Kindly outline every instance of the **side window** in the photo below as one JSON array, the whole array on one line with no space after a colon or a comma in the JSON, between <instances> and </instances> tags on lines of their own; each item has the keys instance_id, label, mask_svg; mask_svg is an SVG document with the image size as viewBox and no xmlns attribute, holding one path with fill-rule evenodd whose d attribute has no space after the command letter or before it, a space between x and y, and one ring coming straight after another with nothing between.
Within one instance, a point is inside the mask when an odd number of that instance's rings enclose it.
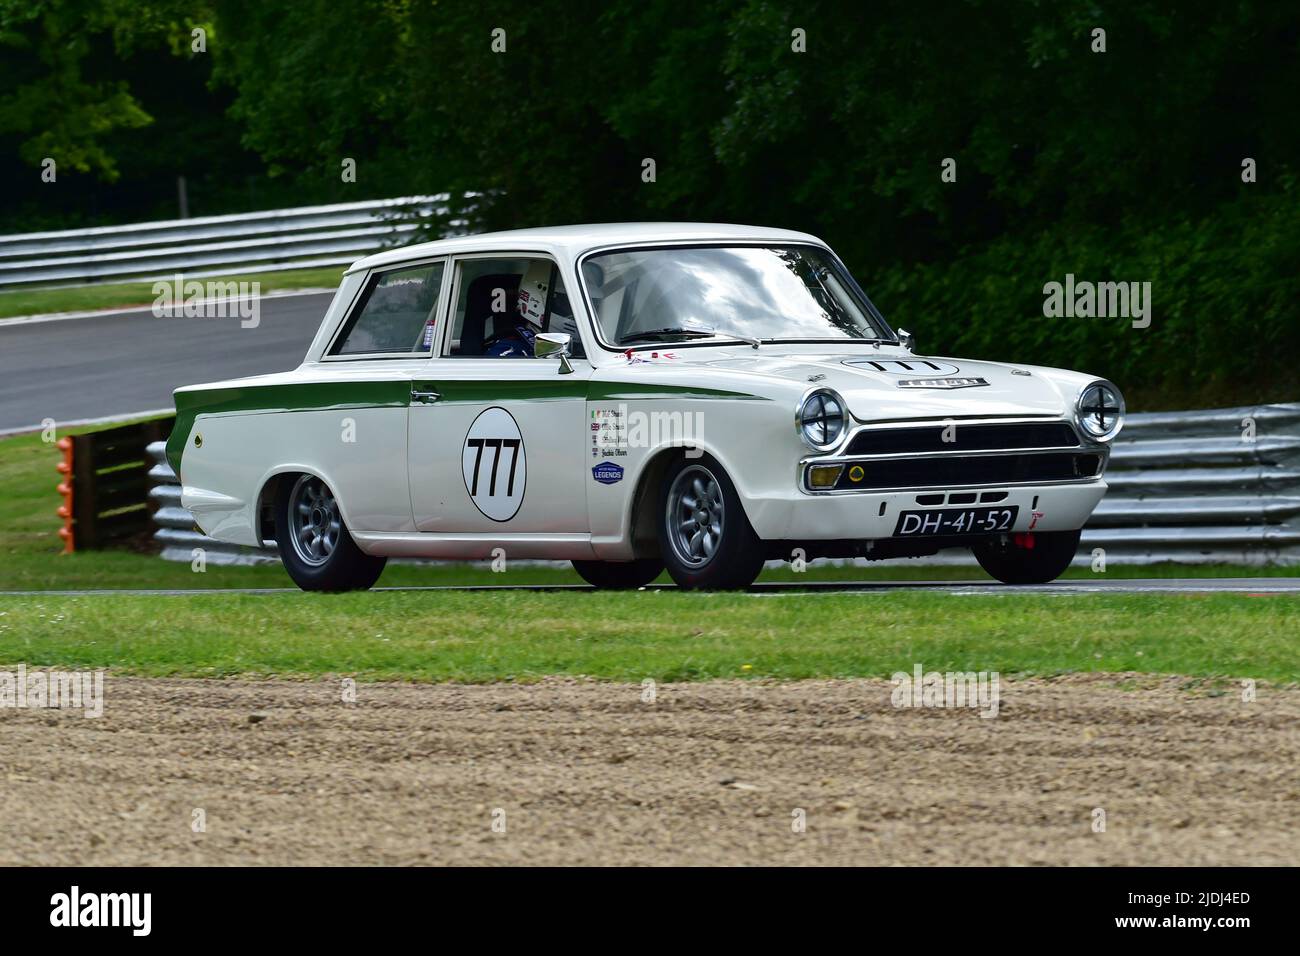
<instances>
[{"instance_id":1,"label":"side window","mask_svg":"<svg viewBox=\"0 0 1300 956\"><path fill-rule=\"evenodd\" d=\"M353 355L376 354L409 355L430 354L434 338L434 326L437 319L439 296L445 266L442 261L380 273L372 276L358 304L331 350L330 355Z\"/></svg>"},{"instance_id":2,"label":"side window","mask_svg":"<svg viewBox=\"0 0 1300 956\"><path fill-rule=\"evenodd\" d=\"M556 264L550 258L534 257L499 258L462 260L458 265L457 298L452 316L451 342L447 354L451 357L527 358L533 356L533 340L539 332L562 331L571 334L574 355L582 358L582 345Z\"/></svg>"}]
</instances>

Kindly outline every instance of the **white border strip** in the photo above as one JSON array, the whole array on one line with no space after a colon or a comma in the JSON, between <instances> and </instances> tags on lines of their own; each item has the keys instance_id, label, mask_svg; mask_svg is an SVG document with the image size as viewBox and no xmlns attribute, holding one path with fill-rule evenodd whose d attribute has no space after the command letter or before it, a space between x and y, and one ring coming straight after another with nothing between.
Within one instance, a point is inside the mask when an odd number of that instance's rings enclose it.
<instances>
[{"instance_id":1,"label":"white border strip","mask_svg":"<svg viewBox=\"0 0 1300 956\"><path fill-rule=\"evenodd\" d=\"M128 423L138 419L151 418L174 414L176 410L172 407L165 408L121 413L103 417L65 421L54 420L56 429L115 423ZM0 438L43 431L43 424L36 424L0 430Z\"/></svg>"},{"instance_id":2,"label":"white border strip","mask_svg":"<svg viewBox=\"0 0 1300 956\"><path fill-rule=\"evenodd\" d=\"M41 323L66 320L105 317L128 314L152 312L152 305L138 305L131 307L115 308L74 312L50 313L6 318L0 319L0 327ZM311 288L307 289L280 290L262 294L255 297L225 297L185 302L169 311L192 305L202 307L229 302L261 301L267 299L330 294L335 292L337 288Z\"/></svg>"}]
</instances>

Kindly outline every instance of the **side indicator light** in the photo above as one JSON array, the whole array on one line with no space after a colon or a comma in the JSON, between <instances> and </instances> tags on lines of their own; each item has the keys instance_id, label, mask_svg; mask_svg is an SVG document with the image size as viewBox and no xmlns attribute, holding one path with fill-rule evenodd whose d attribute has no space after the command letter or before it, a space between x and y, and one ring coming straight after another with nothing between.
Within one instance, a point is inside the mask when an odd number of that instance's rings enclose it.
<instances>
[{"instance_id":1,"label":"side indicator light","mask_svg":"<svg viewBox=\"0 0 1300 956\"><path fill-rule=\"evenodd\" d=\"M809 486L816 489L834 487L843 469L843 465L815 465L809 468L808 476Z\"/></svg>"}]
</instances>

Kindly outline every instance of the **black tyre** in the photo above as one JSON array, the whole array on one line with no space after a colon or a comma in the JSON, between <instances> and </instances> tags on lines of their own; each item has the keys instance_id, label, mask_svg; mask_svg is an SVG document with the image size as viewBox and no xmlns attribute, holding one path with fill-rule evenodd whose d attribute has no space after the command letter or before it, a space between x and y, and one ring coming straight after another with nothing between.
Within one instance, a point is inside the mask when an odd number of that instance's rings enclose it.
<instances>
[{"instance_id":1,"label":"black tyre","mask_svg":"<svg viewBox=\"0 0 1300 956\"><path fill-rule=\"evenodd\" d=\"M659 539L664 566L679 587L690 589L743 589L753 583L764 565L765 549L749 522L733 483L713 457L704 455L697 458L681 458L668 468L659 496Z\"/></svg>"},{"instance_id":2,"label":"black tyre","mask_svg":"<svg viewBox=\"0 0 1300 956\"><path fill-rule=\"evenodd\" d=\"M974 546L972 550L981 566L993 577L1006 584L1040 584L1056 580L1069 566L1077 552L1080 530L1007 535L989 539Z\"/></svg>"},{"instance_id":3,"label":"black tyre","mask_svg":"<svg viewBox=\"0 0 1300 956\"><path fill-rule=\"evenodd\" d=\"M600 589L615 590L637 589L650 583L664 571L664 563L656 557L623 562L617 562L574 560L572 564L579 575L590 584Z\"/></svg>"},{"instance_id":4,"label":"black tyre","mask_svg":"<svg viewBox=\"0 0 1300 956\"><path fill-rule=\"evenodd\" d=\"M360 550L348 532L332 490L320 479L310 474L282 479L277 492L275 508L277 546L285 568L294 582L304 591L340 591L369 589L377 580L386 565L386 558L368 556Z\"/></svg>"}]
</instances>

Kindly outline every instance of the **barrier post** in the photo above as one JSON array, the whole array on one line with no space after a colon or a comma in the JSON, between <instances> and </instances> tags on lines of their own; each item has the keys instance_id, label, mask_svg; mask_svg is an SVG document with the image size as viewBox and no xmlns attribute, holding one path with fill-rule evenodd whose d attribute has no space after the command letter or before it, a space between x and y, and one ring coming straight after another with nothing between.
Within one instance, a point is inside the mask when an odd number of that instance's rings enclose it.
<instances>
[{"instance_id":1,"label":"barrier post","mask_svg":"<svg viewBox=\"0 0 1300 956\"><path fill-rule=\"evenodd\" d=\"M63 498L63 502L55 512L63 519L63 524L58 533L64 541L63 553L70 554L75 550L74 500L74 485L73 462L74 446L71 438L63 437L56 443L62 454L62 459L57 466L57 470L63 477L56 489Z\"/></svg>"}]
</instances>

